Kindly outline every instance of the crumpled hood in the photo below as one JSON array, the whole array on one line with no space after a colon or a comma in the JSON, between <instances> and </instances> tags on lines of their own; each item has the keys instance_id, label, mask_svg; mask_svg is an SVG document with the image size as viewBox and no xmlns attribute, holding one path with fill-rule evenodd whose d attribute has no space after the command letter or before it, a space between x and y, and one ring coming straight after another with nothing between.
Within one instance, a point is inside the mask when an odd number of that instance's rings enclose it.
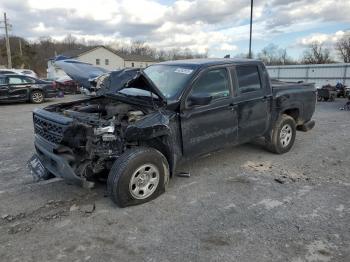
<instances>
[{"instance_id":1,"label":"crumpled hood","mask_svg":"<svg viewBox=\"0 0 350 262\"><path fill-rule=\"evenodd\" d=\"M70 77L81 85L86 88L90 88L90 84L89 79L94 78L108 72L108 70L98 67L91 65L91 64L72 59L67 59L65 60L57 60L53 63L60 68Z\"/></svg>"},{"instance_id":2,"label":"crumpled hood","mask_svg":"<svg viewBox=\"0 0 350 262\"><path fill-rule=\"evenodd\" d=\"M120 90L124 88L135 88L144 90L149 91L157 95L162 101L166 101L166 98L164 96L149 78L139 69L125 69L114 71L108 71L102 68L94 66L90 64L82 62L72 59L63 60L55 61L55 65L62 69L66 74L86 88L90 88L91 84L90 81L93 79L100 88L97 93L101 95L108 93L116 93Z\"/></svg>"}]
</instances>

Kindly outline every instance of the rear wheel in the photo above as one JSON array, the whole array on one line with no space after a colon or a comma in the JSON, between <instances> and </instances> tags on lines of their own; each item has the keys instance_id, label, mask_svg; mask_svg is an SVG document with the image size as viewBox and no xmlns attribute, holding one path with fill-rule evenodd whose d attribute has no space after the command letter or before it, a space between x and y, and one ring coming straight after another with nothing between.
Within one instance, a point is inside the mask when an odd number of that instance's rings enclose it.
<instances>
[{"instance_id":1,"label":"rear wheel","mask_svg":"<svg viewBox=\"0 0 350 262\"><path fill-rule=\"evenodd\" d=\"M276 122L271 132L272 132L271 135L270 140L272 140L267 143L267 148L272 152L274 153L281 154L288 152L292 147L294 143L296 134L296 125L295 120L291 117L285 114L283 114Z\"/></svg>"},{"instance_id":2,"label":"rear wheel","mask_svg":"<svg viewBox=\"0 0 350 262\"><path fill-rule=\"evenodd\" d=\"M165 186L169 178L169 169L167 159L158 150L151 148L138 147L127 151L116 160L111 169L108 178L107 184L108 192L112 199L118 206L123 207L145 203L157 197L165 191Z\"/></svg>"},{"instance_id":3,"label":"rear wheel","mask_svg":"<svg viewBox=\"0 0 350 262\"><path fill-rule=\"evenodd\" d=\"M32 92L30 96L30 101L33 103L38 104L44 102L44 93L42 91L36 90Z\"/></svg>"}]
</instances>

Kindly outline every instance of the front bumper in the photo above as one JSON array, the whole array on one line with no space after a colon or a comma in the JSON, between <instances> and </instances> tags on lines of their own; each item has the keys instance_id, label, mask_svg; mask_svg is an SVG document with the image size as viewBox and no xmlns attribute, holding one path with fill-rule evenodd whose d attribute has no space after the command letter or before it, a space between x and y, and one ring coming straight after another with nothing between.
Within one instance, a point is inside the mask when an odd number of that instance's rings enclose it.
<instances>
[{"instance_id":1,"label":"front bumper","mask_svg":"<svg viewBox=\"0 0 350 262\"><path fill-rule=\"evenodd\" d=\"M54 144L49 142L37 135L35 135L35 139L34 143L37 155L40 160L45 168L57 177L60 177L75 183L81 183L81 178L76 175L73 169L68 162L64 157L54 153L58 146Z\"/></svg>"}]
</instances>

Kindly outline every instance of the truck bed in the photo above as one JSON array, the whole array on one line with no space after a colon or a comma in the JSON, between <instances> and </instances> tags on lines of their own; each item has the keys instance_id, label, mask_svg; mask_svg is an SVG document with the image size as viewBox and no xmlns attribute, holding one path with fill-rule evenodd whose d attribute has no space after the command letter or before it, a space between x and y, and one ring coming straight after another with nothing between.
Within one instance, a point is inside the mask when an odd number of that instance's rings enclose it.
<instances>
[{"instance_id":1,"label":"truck bed","mask_svg":"<svg viewBox=\"0 0 350 262\"><path fill-rule=\"evenodd\" d=\"M314 83L296 82L288 82L280 81L275 79L271 79L271 85L274 91L275 90L281 90L294 88L298 88L298 90L305 88L308 89L315 89Z\"/></svg>"},{"instance_id":2,"label":"truck bed","mask_svg":"<svg viewBox=\"0 0 350 262\"><path fill-rule=\"evenodd\" d=\"M294 82L285 82L272 79L271 80L272 91L274 100L273 106L280 111L284 108L298 109L297 116L297 124L300 125L310 120L313 114L315 109L316 93L316 89L314 83Z\"/></svg>"}]
</instances>

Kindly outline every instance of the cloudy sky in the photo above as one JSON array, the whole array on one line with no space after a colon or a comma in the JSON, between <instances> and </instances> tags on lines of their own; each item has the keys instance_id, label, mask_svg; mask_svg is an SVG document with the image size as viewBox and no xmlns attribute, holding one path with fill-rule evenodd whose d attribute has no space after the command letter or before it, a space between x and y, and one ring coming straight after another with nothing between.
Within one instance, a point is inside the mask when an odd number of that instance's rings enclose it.
<instances>
[{"instance_id":1,"label":"cloudy sky","mask_svg":"<svg viewBox=\"0 0 350 262\"><path fill-rule=\"evenodd\" d=\"M245 0L94 0L0 0L0 12L6 12L13 27L11 34L28 38L34 40L41 36L50 36L56 39L61 39L69 33L79 38L84 38L88 40L101 40L105 42L117 41L121 43L127 43L133 40L142 40L150 45L161 49L178 48L188 48L197 52L204 52L208 50L210 56L222 57L226 54L232 55L248 52L249 30L250 0ZM254 0L253 51L256 53L269 43L273 43L287 49L288 53L295 58L299 58L306 45L315 40L324 42L330 46L350 28L350 0Z\"/></svg>"}]
</instances>

